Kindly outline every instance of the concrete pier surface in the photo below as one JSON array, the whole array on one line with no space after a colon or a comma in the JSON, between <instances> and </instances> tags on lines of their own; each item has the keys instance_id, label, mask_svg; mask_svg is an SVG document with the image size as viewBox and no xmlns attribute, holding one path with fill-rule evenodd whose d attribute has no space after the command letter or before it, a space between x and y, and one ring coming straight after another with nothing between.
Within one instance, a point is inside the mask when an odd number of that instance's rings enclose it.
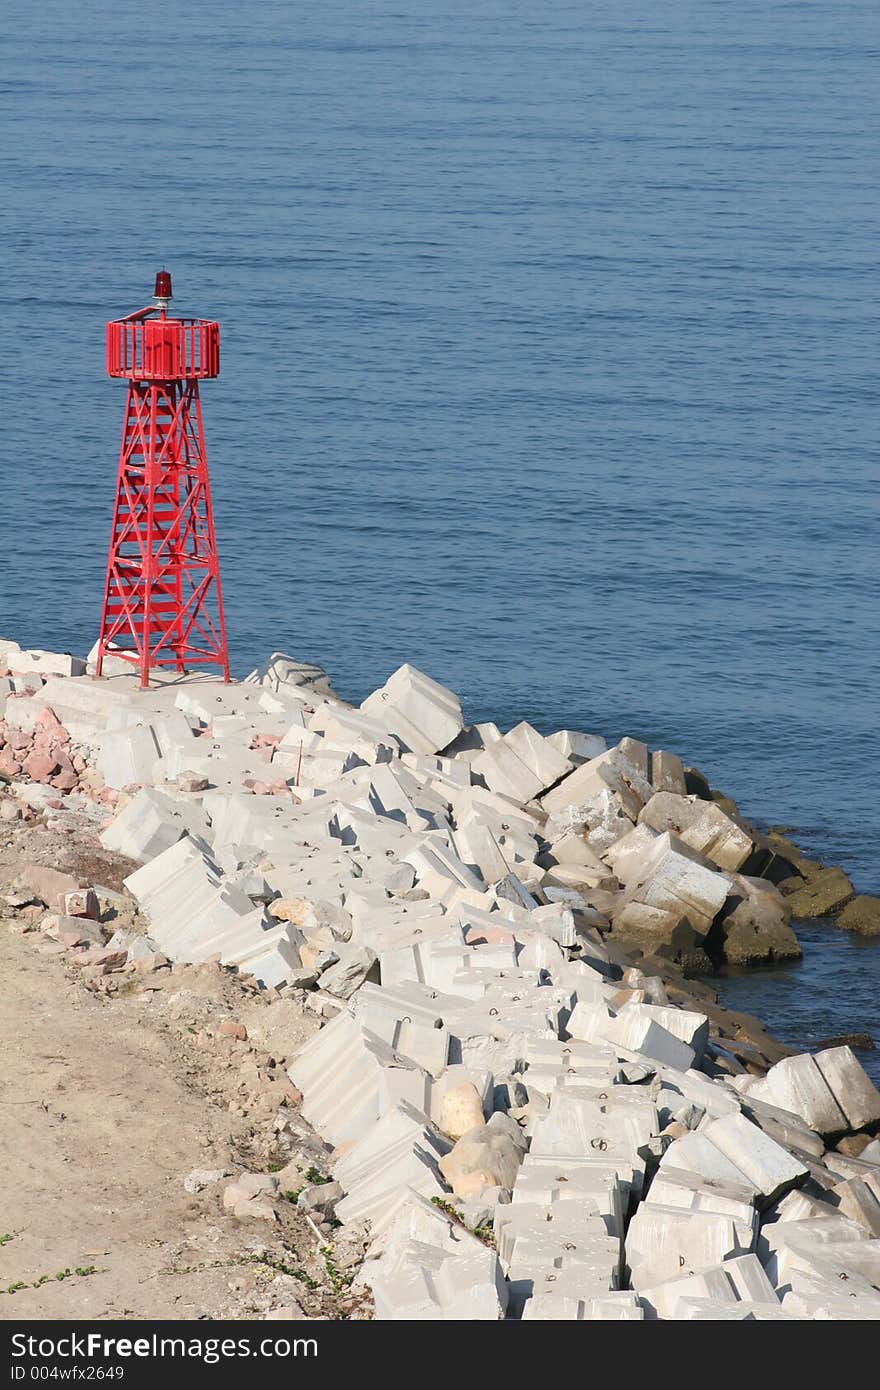
<instances>
[{"instance_id":1,"label":"concrete pier surface","mask_svg":"<svg viewBox=\"0 0 880 1390\"><path fill-rule=\"evenodd\" d=\"M277 1178L240 1148L185 1178L191 1191L213 1193L227 1232L270 1231L283 1245L292 1207L323 1251L312 1283L337 1301L321 1315L394 1319L876 1319L880 1313L880 1095L846 1042L794 1056L751 1018L719 1008L707 977L717 966L779 962L800 955L791 915L834 915L842 928L871 934L880 929L880 903L856 893L843 870L811 862L781 833L761 833L678 754L626 737L610 748L597 731L467 725L457 694L404 664L357 707L340 698L323 668L275 652L242 682L164 675L143 692L122 662L96 681L86 660L31 649L0 641L0 813L9 842L0 907L12 931L62 959L85 988L115 1003L207 974L277 1020L271 1049L249 1047L243 1097L228 1106L267 1125ZM207 1046L247 1045L248 1029L232 1017L224 1034L205 1028Z\"/></svg>"}]
</instances>

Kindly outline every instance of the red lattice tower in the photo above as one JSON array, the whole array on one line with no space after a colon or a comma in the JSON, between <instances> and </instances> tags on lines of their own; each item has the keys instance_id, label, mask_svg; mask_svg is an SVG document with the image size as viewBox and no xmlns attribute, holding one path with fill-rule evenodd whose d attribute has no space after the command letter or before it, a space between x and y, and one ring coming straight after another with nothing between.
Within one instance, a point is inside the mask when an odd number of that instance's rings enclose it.
<instances>
[{"instance_id":1,"label":"red lattice tower","mask_svg":"<svg viewBox=\"0 0 880 1390\"><path fill-rule=\"evenodd\" d=\"M157 274L153 304L107 326L107 369L110 376L129 382L96 667L100 677L105 655L121 658L140 669L141 685L147 687L151 667L172 667L180 672L196 664L219 664L225 681L229 681L229 664L198 382L219 374L219 324L208 320L169 318L166 313L171 296L171 275L166 270Z\"/></svg>"}]
</instances>

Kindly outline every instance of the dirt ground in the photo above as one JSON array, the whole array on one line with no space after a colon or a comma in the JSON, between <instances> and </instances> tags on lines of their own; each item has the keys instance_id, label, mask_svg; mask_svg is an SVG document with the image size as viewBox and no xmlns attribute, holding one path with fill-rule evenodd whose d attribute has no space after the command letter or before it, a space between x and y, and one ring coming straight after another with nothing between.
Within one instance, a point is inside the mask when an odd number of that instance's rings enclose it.
<instances>
[{"instance_id":1,"label":"dirt ground","mask_svg":"<svg viewBox=\"0 0 880 1390\"><path fill-rule=\"evenodd\" d=\"M75 954L42 934L40 908L9 907L0 896L0 1163L0 1318L124 1319L370 1316L364 1300L347 1287L360 1259L359 1250L314 1231L283 1191L304 1186L308 1169L326 1173L326 1151L300 1118L284 1065L320 1024L301 998L258 992L216 965L105 974L77 966ZM128 866L95 852L94 831L61 833L18 822L0 832L0 894L7 894L23 859L37 860L115 889ZM195 1169L281 1173L274 1219L238 1218L222 1208L223 1180L190 1194L183 1181ZM243 1039L219 1032L222 1023L242 1025Z\"/></svg>"}]
</instances>

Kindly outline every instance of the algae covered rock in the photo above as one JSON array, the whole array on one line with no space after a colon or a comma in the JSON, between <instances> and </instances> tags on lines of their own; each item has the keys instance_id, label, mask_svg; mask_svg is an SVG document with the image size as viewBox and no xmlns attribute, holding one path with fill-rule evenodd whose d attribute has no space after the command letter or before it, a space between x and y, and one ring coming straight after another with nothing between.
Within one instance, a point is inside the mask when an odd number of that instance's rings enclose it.
<instances>
[{"instance_id":1,"label":"algae covered rock","mask_svg":"<svg viewBox=\"0 0 880 1390\"><path fill-rule=\"evenodd\" d=\"M848 876L840 868L824 868L808 881L791 891L787 891L787 885L781 890L786 893L792 917L796 919L807 919L831 915L846 905L854 895L854 887Z\"/></svg>"},{"instance_id":2,"label":"algae covered rock","mask_svg":"<svg viewBox=\"0 0 880 1390\"><path fill-rule=\"evenodd\" d=\"M837 923L842 928L867 936L880 935L880 898L869 895L857 895L845 906L838 916Z\"/></svg>"}]
</instances>

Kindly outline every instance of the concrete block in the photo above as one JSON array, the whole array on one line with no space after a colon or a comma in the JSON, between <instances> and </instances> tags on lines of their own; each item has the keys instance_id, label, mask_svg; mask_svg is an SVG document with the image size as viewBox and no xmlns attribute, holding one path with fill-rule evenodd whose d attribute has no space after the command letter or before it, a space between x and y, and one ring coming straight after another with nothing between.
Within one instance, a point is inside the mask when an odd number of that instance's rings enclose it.
<instances>
[{"instance_id":1,"label":"concrete block","mask_svg":"<svg viewBox=\"0 0 880 1390\"><path fill-rule=\"evenodd\" d=\"M658 835L648 825L638 824L631 827L602 853L602 859L623 886L627 887L643 878L648 865L652 862L651 858Z\"/></svg>"},{"instance_id":2,"label":"concrete block","mask_svg":"<svg viewBox=\"0 0 880 1390\"><path fill-rule=\"evenodd\" d=\"M837 1200L840 1212L863 1227L872 1238L880 1239L880 1200L866 1183L858 1178L851 1178L837 1184L833 1190L833 1194Z\"/></svg>"},{"instance_id":3,"label":"concrete block","mask_svg":"<svg viewBox=\"0 0 880 1390\"><path fill-rule=\"evenodd\" d=\"M501 849L496 836L488 825L483 824L473 814L459 822L454 833L454 844L455 852L460 861L475 871L484 882L489 883L502 879L510 870L510 866Z\"/></svg>"},{"instance_id":4,"label":"concrete block","mask_svg":"<svg viewBox=\"0 0 880 1390\"><path fill-rule=\"evenodd\" d=\"M626 1292L614 1292L592 1298L582 1298L575 1294L567 1295L548 1292L531 1295L527 1300L521 1314L522 1320L552 1321L587 1320L643 1320L643 1311L639 1305L636 1295Z\"/></svg>"},{"instance_id":5,"label":"concrete block","mask_svg":"<svg viewBox=\"0 0 880 1390\"><path fill-rule=\"evenodd\" d=\"M154 858L175 843L186 833L204 839L209 833L208 823L203 811L193 803L175 799L153 788L142 788L118 813L111 824L100 835L101 844L107 849L141 862Z\"/></svg>"},{"instance_id":6,"label":"concrete block","mask_svg":"<svg viewBox=\"0 0 880 1390\"><path fill-rule=\"evenodd\" d=\"M501 741L509 747L538 780L542 790L550 786L572 770L573 765L558 749L529 724L523 721L504 735Z\"/></svg>"},{"instance_id":7,"label":"concrete block","mask_svg":"<svg viewBox=\"0 0 880 1390\"><path fill-rule=\"evenodd\" d=\"M472 764L473 773L483 779L489 790L519 803L530 801L542 788L541 778L532 771L517 755L513 748L503 738L493 743L475 758Z\"/></svg>"},{"instance_id":8,"label":"concrete block","mask_svg":"<svg viewBox=\"0 0 880 1390\"><path fill-rule=\"evenodd\" d=\"M246 683L258 685L271 692L297 692L304 688L325 695L332 693L329 678L322 667L314 663L300 661L280 652L274 652L245 678Z\"/></svg>"},{"instance_id":9,"label":"concrete block","mask_svg":"<svg viewBox=\"0 0 880 1390\"><path fill-rule=\"evenodd\" d=\"M753 1185L758 1195L768 1202L787 1188L797 1185L806 1178L808 1170L803 1164L741 1115L730 1115L712 1121L704 1130L704 1136L733 1164L738 1168Z\"/></svg>"},{"instance_id":10,"label":"concrete block","mask_svg":"<svg viewBox=\"0 0 880 1390\"><path fill-rule=\"evenodd\" d=\"M541 1205L522 1202L497 1206L495 1216L495 1236L501 1266L507 1273L514 1267L527 1268L530 1263L527 1253L530 1242L536 1237L555 1251L568 1250L570 1264L580 1263L577 1252L582 1251L587 1263L598 1257L601 1267L600 1280L605 1289L616 1288L619 1280L620 1242L617 1236L609 1236L603 1221L576 1202L559 1203L547 1208ZM538 1258L533 1261L536 1272L546 1261Z\"/></svg>"},{"instance_id":11,"label":"concrete block","mask_svg":"<svg viewBox=\"0 0 880 1390\"><path fill-rule=\"evenodd\" d=\"M86 661L68 654L54 653L37 649L23 650L10 647L6 652L4 664L11 673L26 673L37 672L43 675L55 675L65 677L83 676L86 671Z\"/></svg>"},{"instance_id":12,"label":"concrete block","mask_svg":"<svg viewBox=\"0 0 880 1390\"><path fill-rule=\"evenodd\" d=\"M651 1015L641 1011L652 1006L630 1004L600 1025L600 1035L620 1048L648 1057L662 1064L684 1071L693 1066L696 1054L693 1048L674 1035Z\"/></svg>"},{"instance_id":13,"label":"concrete block","mask_svg":"<svg viewBox=\"0 0 880 1390\"><path fill-rule=\"evenodd\" d=\"M657 750L652 753L651 766L651 781L656 791L668 792L682 796L686 795L686 784L683 763L675 754L662 750Z\"/></svg>"},{"instance_id":14,"label":"concrete block","mask_svg":"<svg viewBox=\"0 0 880 1390\"><path fill-rule=\"evenodd\" d=\"M547 741L552 744L561 755L575 765L590 761L607 751L607 744L605 739L597 735L585 734L570 730L561 730L548 736Z\"/></svg>"},{"instance_id":15,"label":"concrete block","mask_svg":"<svg viewBox=\"0 0 880 1390\"><path fill-rule=\"evenodd\" d=\"M679 1207L683 1209L714 1211L746 1224L754 1219L753 1190L749 1185L708 1180L696 1174L684 1172L673 1168L668 1168L657 1171L644 1202L669 1207Z\"/></svg>"},{"instance_id":16,"label":"concrete block","mask_svg":"<svg viewBox=\"0 0 880 1390\"><path fill-rule=\"evenodd\" d=\"M849 1274L844 1285L835 1287L830 1277L812 1276L798 1270L795 1284L787 1288L782 1297L782 1308L794 1317L818 1321L857 1321L880 1320L880 1294L867 1280L855 1280Z\"/></svg>"},{"instance_id":17,"label":"concrete block","mask_svg":"<svg viewBox=\"0 0 880 1390\"><path fill-rule=\"evenodd\" d=\"M361 1280L372 1290L377 1320L494 1320L503 1318L509 1295L496 1254L413 1190L388 1226L381 1257L365 1264Z\"/></svg>"},{"instance_id":18,"label":"concrete block","mask_svg":"<svg viewBox=\"0 0 880 1390\"><path fill-rule=\"evenodd\" d=\"M565 1089L553 1092L548 1113L537 1116L531 1124L531 1154L554 1156L595 1156L606 1160L620 1158L636 1164L648 1149L652 1138L658 1133L656 1109L651 1105L644 1107L615 1104L614 1087L610 1087L605 1100L577 1096Z\"/></svg>"},{"instance_id":19,"label":"concrete block","mask_svg":"<svg viewBox=\"0 0 880 1390\"><path fill-rule=\"evenodd\" d=\"M105 733L101 739L98 767L107 786L118 789L134 783L152 782L154 768L160 756L160 748L150 727L134 727L123 731Z\"/></svg>"},{"instance_id":20,"label":"concrete block","mask_svg":"<svg viewBox=\"0 0 880 1390\"><path fill-rule=\"evenodd\" d=\"M641 1024L651 1022L659 1026L690 1048L698 1063L702 1060L708 1040L709 1022L706 1016L695 1011L645 1003L631 1003L618 1011L617 1018L634 1018ZM667 1065L674 1066L680 1065L671 1061ZM686 1072L689 1067L680 1067Z\"/></svg>"},{"instance_id":21,"label":"concrete block","mask_svg":"<svg viewBox=\"0 0 880 1390\"><path fill-rule=\"evenodd\" d=\"M660 833L671 831L688 847L726 871L735 872L743 866L755 848L755 843L750 835L716 803L663 791L657 791L640 812L639 821Z\"/></svg>"},{"instance_id":22,"label":"concrete block","mask_svg":"<svg viewBox=\"0 0 880 1390\"><path fill-rule=\"evenodd\" d=\"M784 1147L797 1150L803 1155L810 1155L818 1160L824 1154L824 1142L799 1116L768 1103L748 1091L742 1097L742 1112L772 1139Z\"/></svg>"},{"instance_id":23,"label":"concrete block","mask_svg":"<svg viewBox=\"0 0 880 1390\"><path fill-rule=\"evenodd\" d=\"M785 1058L770 1068L766 1075L749 1092L749 1100L759 1099L767 1101L802 1118L811 1129L823 1134L841 1133L849 1127L847 1120L829 1087L815 1058L807 1053L797 1056Z\"/></svg>"},{"instance_id":24,"label":"concrete block","mask_svg":"<svg viewBox=\"0 0 880 1390\"><path fill-rule=\"evenodd\" d=\"M815 1061L838 1105L845 1115L849 1128L857 1130L880 1121L880 1093L867 1075L850 1047L841 1046L823 1050L815 1055Z\"/></svg>"},{"instance_id":25,"label":"concrete block","mask_svg":"<svg viewBox=\"0 0 880 1390\"><path fill-rule=\"evenodd\" d=\"M836 1267L836 1278L853 1272L867 1278L880 1277L880 1243L871 1240L862 1226L839 1214L833 1217L764 1224L758 1240L757 1252L772 1284L780 1292L796 1281L800 1271L812 1275L827 1276L830 1267ZM861 1259L863 1248L867 1259Z\"/></svg>"},{"instance_id":26,"label":"concrete block","mask_svg":"<svg viewBox=\"0 0 880 1390\"><path fill-rule=\"evenodd\" d=\"M669 832L664 832L654 841L639 879L628 886L623 898L624 903L633 902L686 916L695 928L705 931L723 905L730 890L730 881L725 875L707 866L696 853Z\"/></svg>"},{"instance_id":27,"label":"concrete block","mask_svg":"<svg viewBox=\"0 0 880 1390\"><path fill-rule=\"evenodd\" d=\"M601 1219L609 1235L623 1237L625 1204L629 1186L615 1172L563 1159L539 1162L527 1155L516 1177L512 1195L513 1204L525 1203L534 1210L543 1211L560 1202L575 1201L583 1212Z\"/></svg>"},{"instance_id":28,"label":"concrete block","mask_svg":"<svg viewBox=\"0 0 880 1390\"><path fill-rule=\"evenodd\" d=\"M542 798L542 806L548 815L556 818L568 817L603 792L609 792L616 796L620 807L631 821L635 822L643 806L653 796L653 789L646 776L639 771L618 747L611 749L577 768Z\"/></svg>"},{"instance_id":29,"label":"concrete block","mask_svg":"<svg viewBox=\"0 0 880 1390\"><path fill-rule=\"evenodd\" d=\"M746 1177L745 1173L708 1138L705 1132L697 1132L675 1139L666 1150L660 1162L660 1171L678 1170L695 1175L704 1181L724 1183L739 1187L746 1186L756 1197L758 1193L755 1184Z\"/></svg>"},{"instance_id":30,"label":"concrete block","mask_svg":"<svg viewBox=\"0 0 880 1390\"><path fill-rule=\"evenodd\" d=\"M551 843L549 854L557 866L564 865L589 870L598 878L608 878L608 870L605 863L588 843L584 835L575 831L568 831Z\"/></svg>"},{"instance_id":31,"label":"concrete block","mask_svg":"<svg viewBox=\"0 0 880 1390\"><path fill-rule=\"evenodd\" d=\"M362 1137L332 1163L334 1175L348 1194L336 1207L336 1217L344 1224L369 1221L374 1239L383 1235L400 1209L411 1197L411 1188L426 1198L446 1193L439 1175L438 1163L451 1146L425 1113L406 1102L401 1102L368 1127Z\"/></svg>"},{"instance_id":32,"label":"concrete block","mask_svg":"<svg viewBox=\"0 0 880 1390\"><path fill-rule=\"evenodd\" d=\"M743 1222L719 1213L642 1203L630 1222L627 1235L625 1260L629 1268L632 1287L639 1291L682 1275L695 1272L751 1251L754 1239L754 1221Z\"/></svg>"},{"instance_id":33,"label":"concrete block","mask_svg":"<svg viewBox=\"0 0 880 1390\"><path fill-rule=\"evenodd\" d=\"M360 708L398 737L408 750L418 754L430 754L439 752L454 740L464 728L458 696L406 663L396 671L383 686L362 702Z\"/></svg>"},{"instance_id":34,"label":"concrete block","mask_svg":"<svg viewBox=\"0 0 880 1390\"><path fill-rule=\"evenodd\" d=\"M735 1304L763 1303L780 1307L779 1300L756 1255L750 1253L731 1258L721 1264L693 1273L678 1276L652 1287L640 1289L638 1297L647 1317L652 1319L677 1320L687 1315L682 1303L700 1302L717 1311Z\"/></svg>"},{"instance_id":35,"label":"concrete block","mask_svg":"<svg viewBox=\"0 0 880 1390\"><path fill-rule=\"evenodd\" d=\"M343 1011L302 1049L288 1069L290 1078L303 1095L302 1114L331 1144L338 1145L358 1139L402 1099L414 1104L421 1112L430 1102L427 1072L390 1047L360 1021Z\"/></svg>"}]
</instances>

